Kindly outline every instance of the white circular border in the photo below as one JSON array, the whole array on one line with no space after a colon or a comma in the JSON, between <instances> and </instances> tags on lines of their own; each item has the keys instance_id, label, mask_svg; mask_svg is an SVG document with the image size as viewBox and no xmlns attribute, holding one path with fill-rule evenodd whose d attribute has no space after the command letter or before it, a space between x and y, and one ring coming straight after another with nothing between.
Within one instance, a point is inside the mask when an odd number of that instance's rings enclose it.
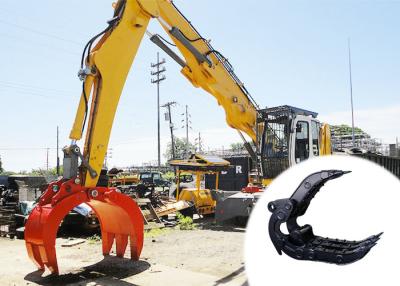
<instances>
[{"instance_id":1,"label":"white circular border","mask_svg":"<svg viewBox=\"0 0 400 286\"><path fill-rule=\"evenodd\" d=\"M400 181L390 173L381 167L369 161L350 156L342 155L338 156L326 156L308 160L289 169L276 178L258 201L252 213L247 226L245 245L245 256L246 272L251 286L272 285L278 283L302 285L348 285L353 282L357 285L379 285L392 284L400 279L398 278L400 251L399 245L400 233L398 222L400 206ZM298 220L299 224L312 224L315 234L340 239L359 240L380 232L384 231L382 238L374 248L361 260L351 264L340 266L326 263L295 260L284 254L278 255L269 237L268 230L268 223L270 214L267 208L268 202L278 199L290 197L303 179L312 173L328 169L350 170L353 172L331 181L327 182L313 200L306 214Z\"/></svg>"}]
</instances>

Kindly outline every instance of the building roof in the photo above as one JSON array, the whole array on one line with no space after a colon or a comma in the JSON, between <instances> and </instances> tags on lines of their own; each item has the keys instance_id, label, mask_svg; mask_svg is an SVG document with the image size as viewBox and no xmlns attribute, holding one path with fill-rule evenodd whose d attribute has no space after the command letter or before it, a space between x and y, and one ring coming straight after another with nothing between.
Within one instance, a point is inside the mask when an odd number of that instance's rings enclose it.
<instances>
[{"instance_id":1,"label":"building roof","mask_svg":"<svg viewBox=\"0 0 400 286\"><path fill-rule=\"evenodd\" d=\"M212 171L217 172L221 171L226 170L230 167L230 162L221 158L217 156L212 155L196 154L192 154L189 159L177 160L173 160L169 161L169 165L177 167L181 170L194 171L205 171L203 172Z\"/></svg>"}]
</instances>

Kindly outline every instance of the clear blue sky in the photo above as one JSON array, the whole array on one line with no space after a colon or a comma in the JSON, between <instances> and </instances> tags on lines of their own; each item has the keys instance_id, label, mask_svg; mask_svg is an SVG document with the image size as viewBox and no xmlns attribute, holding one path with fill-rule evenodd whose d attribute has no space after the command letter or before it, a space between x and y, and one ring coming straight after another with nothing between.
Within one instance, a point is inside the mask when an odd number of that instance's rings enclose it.
<instances>
[{"instance_id":1,"label":"clear blue sky","mask_svg":"<svg viewBox=\"0 0 400 286\"><path fill-rule=\"evenodd\" d=\"M318 111L322 118L337 123L349 123L349 92L347 38L351 37L354 93L357 125L389 143L400 135L400 35L400 1L205 1L176 0L175 3L205 37L212 39L212 45L230 59L238 75L261 106L288 104ZM0 8L0 90L2 129L0 135L0 154L7 170L28 170L46 165L46 151L40 148L55 147L55 126L60 125L61 145L69 144L68 136L80 94L81 84L76 76L82 49L88 39L103 28L112 14L111 0L23 1L2 0ZM155 86L150 84L150 63L155 61L157 48L146 38L140 49L126 84L115 121L110 146L115 150L111 164L122 166L144 162L156 159L156 107ZM227 146L234 141L241 141L226 125L224 113L212 97L199 89L195 89L180 75L178 66L167 57L167 80L162 83L161 102L176 100L180 105L174 109L174 120L178 128L185 103L189 105L193 124L193 132L205 133L205 145L213 148ZM168 125L162 121L163 147L168 139ZM153 32L161 32L155 20L148 29ZM50 165L54 166L54 149L50 153ZM179 129L176 134L183 135L183 131Z\"/></svg>"}]
</instances>

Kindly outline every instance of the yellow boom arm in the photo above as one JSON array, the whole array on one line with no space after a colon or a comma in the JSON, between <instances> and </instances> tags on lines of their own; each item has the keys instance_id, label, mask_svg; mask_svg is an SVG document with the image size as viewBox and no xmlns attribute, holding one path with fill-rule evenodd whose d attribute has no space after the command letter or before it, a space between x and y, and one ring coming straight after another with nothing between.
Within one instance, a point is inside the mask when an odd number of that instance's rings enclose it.
<instances>
[{"instance_id":1,"label":"yellow boom arm","mask_svg":"<svg viewBox=\"0 0 400 286\"><path fill-rule=\"evenodd\" d=\"M257 110L250 96L242 84L237 78L226 59L209 44L169 0L120 0L114 6L115 11L114 18L110 20L108 28L98 35L99 40L95 43L96 37L90 41L85 49L87 56L82 58L83 68L80 73L80 77L84 81L83 90L70 137L73 142L82 138L86 115L89 117L83 156L95 173L85 171L81 173L82 185L89 187L94 187L98 180L106 152L114 118L119 100L125 81L149 22L152 18L157 19L180 51L184 58L180 63L183 68L181 72L195 87L200 87L214 96L219 104L224 108L228 125L247 134L255 141L256 137L255 129ZM91 99L90 111L87 109Z\"/></svg>"}]
</instances>

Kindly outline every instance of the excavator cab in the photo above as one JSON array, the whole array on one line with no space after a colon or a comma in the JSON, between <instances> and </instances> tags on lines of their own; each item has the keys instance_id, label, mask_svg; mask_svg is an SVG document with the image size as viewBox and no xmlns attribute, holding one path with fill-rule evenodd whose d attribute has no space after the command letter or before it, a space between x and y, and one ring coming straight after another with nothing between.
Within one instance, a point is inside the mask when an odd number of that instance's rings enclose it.
<instances>
[{"instance_id":1,"label":"excavator cab","mask_svg":"<svg viewBox=\"0 0 400 286\"><path fill-rule=\"evenodd\" d=\"M257 158L259 161L259 168L263 177L264 185L268 185L270 181L292 165L299 163L305 160L316 156L323 155L324 151L320 148L326 145L325 138L321 135L326 133L322 131L325 127L316 119L318 113L286 105L274 107L259 110L259 115L257 121L257 141L259 148L257 151Z\"/></svg>"},{"instance_id":2,"label":"excavator cab","mask_svg":"<svg viewBox=\"0 0 400 286\"><path fill-rule=\"evenodd\" d=\"M239 222L244 222L249 215L256 202L260 198L260 194L272 181L276 177L291 166L313 157L331 154L330 135L329 125L320 123L317 118L318 113L286 105L258 110L256 130L256 146L255 150L250 146L247 148L252 159L252 170L249 174L249 184L241 190L243 191L227 197L221 197L217 204L216 211L216 221L223 221L234 218Z\"/></svg>"}]
</instances>

